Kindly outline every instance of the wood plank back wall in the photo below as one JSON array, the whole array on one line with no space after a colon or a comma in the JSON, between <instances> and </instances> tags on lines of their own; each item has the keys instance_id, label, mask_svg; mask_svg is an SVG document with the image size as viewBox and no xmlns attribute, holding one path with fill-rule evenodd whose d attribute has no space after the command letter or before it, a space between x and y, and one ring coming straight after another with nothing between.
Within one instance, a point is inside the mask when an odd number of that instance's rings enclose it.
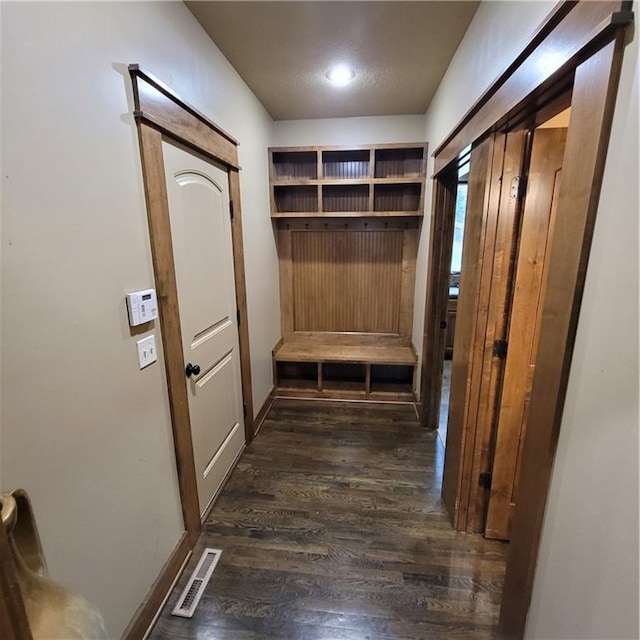
<instances>
[{"instance_id":1,"label":"wood plank back wall","mask_svg":"<svg viewBox=\"0 0 640 640\"><path fill-rule=\"evenodd\" d=\"M292 231L294 331L321 331L399 333L400 290L402 270L402 231Z\"/></svg>"},{"instance_id":2,"label":"wood plank back wall","mask_svg":"<svg viewBox=\"0 0 640 640\"><path fill-rule=\"evenodd\" d=\"M332 228L308 228L309 224L283 225L278 232L281 271L283 335L294 332L382 333L403 336L411 335L417 242L417 224L406 225L398 221L394 224L379 223L370 230L368 223L332 224Z\"/></svg>"}]
</instances>

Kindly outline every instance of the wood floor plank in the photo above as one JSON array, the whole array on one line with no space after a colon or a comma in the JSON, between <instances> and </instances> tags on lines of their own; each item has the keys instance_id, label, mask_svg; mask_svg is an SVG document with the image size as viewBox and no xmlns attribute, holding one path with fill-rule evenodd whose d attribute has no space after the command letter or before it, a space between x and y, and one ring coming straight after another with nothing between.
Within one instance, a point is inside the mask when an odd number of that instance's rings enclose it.
<instances>
[{"instance_id":1,"label":"wood floor plank","mask_svg":"<svg viewBox=\"0 0 640 640\"><path fill-rule=\"evenodd\" d=\"M246 450L206 522L192 558L150 636L151 640L214 638L221 640L252 639L302 640L422 640L429 638L484 640L493 637L502 591L506 544L452 531L440 497L444 454L436 433L422 430L410 405L370 405L277 399L265 420L259 435ZM224 550L193 619L174 618L169 613L205 546Z\"/></svg>"}]
</instances>

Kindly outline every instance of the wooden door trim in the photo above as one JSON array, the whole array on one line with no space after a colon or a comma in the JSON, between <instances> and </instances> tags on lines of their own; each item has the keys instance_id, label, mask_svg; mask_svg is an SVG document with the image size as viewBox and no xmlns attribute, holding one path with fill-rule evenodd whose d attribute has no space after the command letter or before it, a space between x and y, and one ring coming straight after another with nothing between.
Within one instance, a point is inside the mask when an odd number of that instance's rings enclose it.
<instances>
[{"instance_id":1,"label":"wooden door trim","mask_svg":"<svg viewBox=\"0 0 640 640\"><path fill-rule=\"evenodd\" d=\"M633 18L627 1L582 2L561 4L505 73L492 85L435 153L435 180L452 164L463 149L541 107L541 101L566 86L567 79L575 75L571 117L558 209L566 222L555 229L549 269L554 275L547 282L537 363L532 390L529 420L531 428L526 431L517 505L514 516L510 554L507 563L500 619L500 638L523 638L531 595L554 455L558 438L588 258L622 61L624 31ZM559 65L553 73L536 72L534 67L544 50L552 44L562 53ZM432 243L429 258L429 275L442 272L435 262L442 258L442 252L435 251ZM433 225L442 224L438 219L444 214L434 197ZM432 311L426 314L425 334L437 319ZM422 413L426 416L433 408L423 404ZM437 284L429 280L427 296ZM575 116L574 107L581 103L580 116Z\"/></svg>"},{"instance_id":2,"label":"wooden door trim","mask_svg":"<svg viewBox=\"0 0 640 640\"><path fill-rule=\"evenodd\" d=\"M195 542L200 530L200 517L197 493L197 485L184 365L184 359L176 279L162 145L162 133L144 123L139 123L138 130L154 272L163 342L164 358L167 381L179 486L184 524L191 541Z\"/></svg>"},{"instance_id":3,"label":"wooden door trim","mask_svg":"<svg viewBox=\"0 0 640 640\"><path fill-rule=\"evenodd\" d=\"M421 425L426 428L437 429L439 420L446 328L442 323L446 321L449 286L449 276L454 229L457 183L457 170L452 170L434 178L433 185L432 208L441 214L432 217L430 232L430 246L429 253L431 257L427 277L428 289L426 294L421 369L419 414Z\"/></svg>"},{"instance_id":4,"label":"wooden door trim","mask_svg":"<svg viewBox=\"0 0 640 640\"><path fill-rule=\"evenodd\" d=\"M181 99L165 85L134 63L129 67L133 88L136 123L137 121L153 263L160 313L174 442L178 471L178 477L185 528L191 543L195 543L201 529L201 521L197 499L196 478L185 375L177 290L171 235L162 143L165 139L183 144L198 153L224 166L228 174L230 196L232 240L239 340L243 402L245 406L245 436L247 444L253 439L253 410L249 339L239 178L239 168L237 160L237 141Z\"/></svg>"},{"instance_id":5,"label":"wooden door trim","mask_svg":"<svg viewBox=\"0 0 640 640\"><path fill-rule=\"evenodd\" d=\"M613 38L618 29L627 25L632 19L631 2L627 0L563 0L555 8L514 61L491 85L481 96L433 153L435 159L434 174L438 174L442 169L455 160L462 151L489 130L496 130L505 124L508 117L513 119L519 106L525 108L523 101L543 96L548 88L577 67L580 63ZM553 70L540 62L546 51L553 51L556 56Z\"/></svg>"},{"instance_id":6,"label":"wooden door trim","mask_svg":"<svg viewBox=\"0 0 640 640\"><path fill-rule=\"evenodd\" d=\"M625 33L621 29L612 41L577 68L572 99L572 111L563 166L563 176L558 195L558 208L550 250L548 270L554 276L546 279L536 368L533 380L528 427L525 433L517 502L513 520L510 552L507 564L500 618L500 633L503 638L518 638L523 636L530 602L553 464L558 441L590 249L594 228L622 61Z\"/></svg>"},{"instance_id":7,"label":"wooden door trim","mask_svg":"<svg viewBox=\"0 0 640 640\"><path fill-rule=\"evenodd\" d=\"M182 100L170 88L134 64L129 66L134 98L134 115L137 124L154 272L160 316L179 489L185 531L129 625L123 638L140 638L152 622L155 614L198 539L202 526L197 495L197 486L186 382L176 280L162 144L163 140L179 143L224 167L228 173L236 303L238 312L238 332L244 416L245 439L247 444L253 439L254 429L248 314L247 306L237 141L195 109Z\"/></svg>"},{"instance_id":8,"label":"wooden door trim","mask_svg":"<svg viewBox=\"0 0 640 640\"><path fill-rule=\"evenodd\" d=\"M138 121L142 121L160 130L167 135L227 166L238 168L237 153L237 140L193 107L180 98L174 91L150 73L144 70L137 64L131 64L128 68L132 79L134 102L134 115Z\"/></svg>"},{"instance_id":9,"label":"wooden door trim","mask_svg":"<svg viewBox=\"0 0 640 640\"><path fill-rule=\"evenodd\" d=\"M239 327L238 325L242 390L243 396L246 445L250 444L255 434L255 428L253 402L248 318L244 252L242 213L241 205L239 169L233 166L229 171L229 182L232 213L231 225L235 282L236 300L239 317Z\"/></svg>"},{"instance_id":10,"label":"wooden door trim","mask_svg":"<svg viewBox=\"0 0 640 640\"><path fill-rule=\"evenodd\" d=\"M495 178L496 166L502 168L503 146L496 143L495 136L490 136L472 148L468 186L466 223L463 242L462 265L454 342L448 423L442 489L442 497L455 529L464 529L466 525L466 511L461 500L461 493L464 458L463 453L468 447L465 426L467 419L466 410L468 405L473 367L473 339L478 318L477 299L480 291L482 266L482 250L488 219L492 207L490 186ZM435 218L444 212L434 211ZM429 287L436 285L429 282Z\"/></svg>"}]
</instances>

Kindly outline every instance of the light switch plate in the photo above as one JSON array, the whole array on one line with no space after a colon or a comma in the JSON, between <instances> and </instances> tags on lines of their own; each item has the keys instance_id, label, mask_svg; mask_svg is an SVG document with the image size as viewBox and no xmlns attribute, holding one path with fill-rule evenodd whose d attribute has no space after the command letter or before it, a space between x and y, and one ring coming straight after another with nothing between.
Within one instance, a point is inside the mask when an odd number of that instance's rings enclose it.
<instances>
[{"instance_id":1,"label":"light switch plate","mask_svg":"<svg viewBox=\"0 0 640 640\"><path fill-rule=\"evenodd\" d=\"M151 364L157 361L157 357L155 339L155 334L141 340L137 341L137 345L138 357L140 369L142 369Z\"/></svg>"}]
</instances>

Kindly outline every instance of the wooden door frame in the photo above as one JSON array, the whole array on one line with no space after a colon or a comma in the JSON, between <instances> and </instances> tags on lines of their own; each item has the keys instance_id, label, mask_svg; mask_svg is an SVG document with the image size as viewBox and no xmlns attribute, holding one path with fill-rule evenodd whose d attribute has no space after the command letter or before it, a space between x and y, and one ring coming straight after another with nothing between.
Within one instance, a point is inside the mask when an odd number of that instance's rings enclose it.
<instances>
[{"instance_id":1,"label":"wooden door frame","mask_svg":"<svg viewBox=\"0 0 640 640\"><path fill-rule=\"evenodd\" d=\"M254 438L254 426L248 316L247 307L238 157L237 152L238 142L205 116L182 100L162 82L136 64L128 66L132 83L134 103L134 116L137 125L155 282L158 302L180 497L185 530L144 601L137 610L123 635L128 640L143 637L195 544L202 529L197 493L196 473L189 413L185 368L169 213L169 206L162 146L163 140L179 144L223 167L228 172L235 288L237 309L242 392L244 408L244 424L246 445Z\"/></svg>"},{"instance_id":2,"label":"wooden door frame","mask_svg":"<svg viewBox=\"0 0 640 640\"><path fill-rule=\"evenodd\" d=\"M442 497L455 529L464 530L461 522L466 516L466 509L460 499L464 456L464 452L468 446L465 440L465 432L462 426L466 421L471 393L470 381L473 371L474 329L478 323L478 304L483 266L483 247L488 225L487 219L495 205L490 197L491 185L495 177L496 167L502 168L503 146L496 142L496 135L491 135L472 148L471 154L460 285L457 307L453 354L447 434L442 486ZM464 398L465 402L454 402L458 397ZM437 361L434 366L442 366L442 361Z\"/></svg>"},{"instance_id":3,"label":"wooden door frame","mask_svg":"<svg viewBox=\"0 0 640 640\"><path fill-rule=\"evenodd\" d=\"M572 113L563 168L563 180L559 194L558 219L549 255L549 271L554 275L547 282L542 314L539 348L531 398L529 424L525 436L518 496L506 569L499 626L500 638L523 638L530 601L554 456L557 444L589 254L622 61L625 28L633 19L630 1L561 1L548 17L519 56L481 97L435 152L435 185L432 229L443 225L447 207L439 208L439 176L448 169L466 147L538 110L567 85L567 79L573 76ZM438 315L439 304L427 305L423 358L428 357L440 338L434 330L444 318ZM432 241L429 260L429 275L442 273L442 265L436 264L444 252L434 250ZM440 393L432 392L421 397L423 415L433 415L435 407L427 405ZM427 284L427 300L438 298L443 284L430 279ZM547 51L557 52L554 69L549 70L540 62Z\"/></svg>"},{"instance_id":4,"label":"wooden door frame","mask_svg":"<svg viewBox=\"0 0 640 640\"><path fill-rule=\"evenodd\" d=\"M169 210L162 147L163 140L179 143L222 166L228 175L230 195L232 241L235 285L239 324L238 328L243 402L245 406L245 436L247 444L253 439L253 408L242 228L237 141L177 96L161 82L135 64L129 66L134 95L134 115L138 128L151 246L161 325L179 484L185 527L190 541L194 543L201 529L201 519L197 500L196 477L184 367L184 359L169 215Z\"/></svg>"},{"instance_id":5,"label":"wooden door frame","mask_svg":"<svg viewBox=\"0 0 640 640\"><path fill-rule=\"evenodd\" d=\"M448 294L450 286L450 269L455 222L455 214L458 178L456 166L442 172L433 178L432 210L440 214L432 216L430 230L429 264L427 282L431 284L426 296L421 368L419 413L421 426L437 430L439 422L443 367L445 351Z\"/></svg>"},{"instance_id":6,"label":"wooden door frame","mask_svg":"<svg viewBox=\"0 0 640 640\"><path fill-rule=\"evenodd\" d=\"M492 410L499 391L504 362L493 355L493 340L505 337L507 321L511 279L514 263L515 236L522 203L522 197L511 197L511 179L521 175L528 148L527 128L520 127L512 132L498 132L473 148L470 175L470 189L459 302L460 320L455 337L448 434L443 481L443 495L455 529L472 533L481 533L484 519L484 500L487 494L477 483L480 472L487 470L491 436ZM481 156L476 152L484 148Z\"/></svg>"}]
</instances>

